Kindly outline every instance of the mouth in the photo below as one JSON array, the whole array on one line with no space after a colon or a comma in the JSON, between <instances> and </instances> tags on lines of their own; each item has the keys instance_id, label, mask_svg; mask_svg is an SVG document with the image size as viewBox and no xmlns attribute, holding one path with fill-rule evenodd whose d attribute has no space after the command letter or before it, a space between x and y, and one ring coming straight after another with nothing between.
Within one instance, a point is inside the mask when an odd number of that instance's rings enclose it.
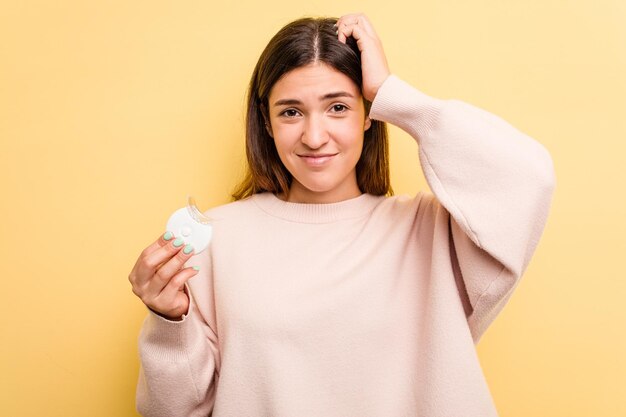
<instances>
[{"instance_id":1,"label":"mouth","mask_svg":"<svg viewBox=\"0 0 626 417\"><path fill-rule=\"evenodd\" d=\"M336 153L332 154L333 153L325 153L323 154L299 154L298 156L309 165L314 166L319 166L325 164L337 155Z\"/></svg>"}]
</instances>

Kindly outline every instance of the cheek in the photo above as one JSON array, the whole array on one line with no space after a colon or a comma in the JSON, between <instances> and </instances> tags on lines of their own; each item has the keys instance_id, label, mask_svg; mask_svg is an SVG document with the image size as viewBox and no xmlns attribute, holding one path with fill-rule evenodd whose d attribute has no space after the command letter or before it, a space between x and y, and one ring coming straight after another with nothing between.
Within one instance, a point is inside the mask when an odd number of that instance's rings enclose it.
<instances>
[{"instance_id":1,"label":"cheek","mask_svg":"<svg viewBox=\"0 0 626 417\"><path fill-rule=\"evenodd\" d=\"M276 147L279 153L283 153L287 152L294 147L298 140L297 132L295 132L293 128L282 126L278 128L274 128L273 133L273 139Z\"/></svg>"},{"instance_id":2,"label":"cheek","mask_svg":"<svg viewBox=\"0 0 626 417\"><path fill-rule=\"evenodd\" d=\"M363 122L357 119L355 120L345 121L345 123L338 124L333 131L334 136L345 146L353 146L357 147L362 146L364 134L363 126Z\"/></svg>"},{"instance_id":3,"label":"cheek","mask_svg":"<svg viewBox=\"0 0 626 417\"><path fill-rule=\"evenodd\" d=\"M363 127L363 123L361 120L355 119L357 120L352 120L348 123L346 123L343 127L343 132L347 135L355 137L362 137L364 133Z\"/></svg>"}]
</instances>

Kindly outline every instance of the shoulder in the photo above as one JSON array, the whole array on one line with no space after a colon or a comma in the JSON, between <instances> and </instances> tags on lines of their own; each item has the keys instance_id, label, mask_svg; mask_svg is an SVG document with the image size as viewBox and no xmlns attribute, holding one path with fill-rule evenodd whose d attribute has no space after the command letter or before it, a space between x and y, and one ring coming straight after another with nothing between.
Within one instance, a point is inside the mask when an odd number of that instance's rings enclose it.
<instances>
[{"instance_id":1,"label":"shoulder","mask_svg":"<svg viewBox=\"0 0 626 417\"><path fill-rule=\"evenodd\" d=\"M250 197L213 207L204 212L205 215L213 220L225 220L233 217L237 217L243 214L248 214L256 209L256 205L253 201L256 195Z\"/></svg>"},{"instance_id":2,"label":"shoulder","mask_svg":"<svg viewBox=\"0 0 626 417\"><path fill-rule=\"evenodd\" d=\"M447 223L448 212L434 194L428 191L420 191L414 196L402 195L387 197L383 199L375 211L375 215L386 218L395 223L400 223L402 220L411 222L415 226L422 224L432 224L442 222Z\"/></svg>"},{"instance_id":3,"label":"shoulder","mask_svg":"<svg viewBox=\"0 0 626 417\"><path fill-rule=\"evenodd\" d=\"M390 196L383 199L381 201L377 208L378 211L384 213L392 213L397 214L410 212L415 213L427 206L431 205L433 202L433 194L421 191L414 196L409 196L405 194Z\"/></svg>"}]
</instances>

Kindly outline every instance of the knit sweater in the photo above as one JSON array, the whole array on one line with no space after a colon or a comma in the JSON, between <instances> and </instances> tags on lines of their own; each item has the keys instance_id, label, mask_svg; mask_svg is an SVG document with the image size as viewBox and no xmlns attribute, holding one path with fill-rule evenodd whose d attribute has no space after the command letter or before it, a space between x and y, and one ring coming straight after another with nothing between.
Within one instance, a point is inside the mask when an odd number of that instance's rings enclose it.
<instances>
[{"instance_id":1,"label":"knit sweater","mask_svg":"<svg viewBox=\"0 0 626 417\"><path fill-rule=\"evenodd\" d=\"M137 409L146 416L283 417L332 416L492 417L498 415L474 347L511 296L529 262L544 228L555 182L551 157L544 147L497 116L459 100L432 98L392 75L383 83L370 109L370 118L392 123L409 133L418 142L419 160L431 192L421 191L412 197L363 195L332 204L306 204L286 202L267 192L209 210L215 232L209 249L191 258L186 265L200 265L200 272L188 282L192 297L189 311L179 323L149 313L139 336L141 367L137 392Z\"/></svg>"}]
</instances>

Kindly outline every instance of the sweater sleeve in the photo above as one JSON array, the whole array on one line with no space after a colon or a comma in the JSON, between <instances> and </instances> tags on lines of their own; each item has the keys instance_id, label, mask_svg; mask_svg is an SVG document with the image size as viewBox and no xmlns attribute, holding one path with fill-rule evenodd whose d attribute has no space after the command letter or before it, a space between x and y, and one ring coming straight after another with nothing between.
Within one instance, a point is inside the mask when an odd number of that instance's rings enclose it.
<instances>
[{"instance_id":1,"label":"sweater sleeve","mask_svg":"<svg viewBox=\"0 0 626 417\"><path fill-rule=\"evenodd\" d=\"M201 269L189 282L187 290L191 296L188 314L183 316L183 321L170 321L150 311L142 327L139 337L139 349L141 364L136 395L136 404L138 412L144 416L187 416L205 416L210 414L214 405L216 380L219 368L219 355L213 308L211 302L213 289L208 286L210 265L206 251L189 259L185 266L200 265Z\"/></svg>"},{"instance_id":2,"label":"sweater sleeve","mask_svg":"<svg viewBox=\"0 0 626 417\"><path fill-rule=\"evenodd\" d=\"M390 75L379 90L370 110L370 118L392 123L410 134L418 143L420 164L430 188L438 201L449 214L449 232L452 266L458 282L462 284L458 291L467 295L470 306L465 312L475 344L505 305L527 266L542 234L550 207L555 181L552 159L546 149L539 143L497 116L467 103L455 99L444 100L431 97L416 89L394 75Z\"/></svg>"}]
</instances>

